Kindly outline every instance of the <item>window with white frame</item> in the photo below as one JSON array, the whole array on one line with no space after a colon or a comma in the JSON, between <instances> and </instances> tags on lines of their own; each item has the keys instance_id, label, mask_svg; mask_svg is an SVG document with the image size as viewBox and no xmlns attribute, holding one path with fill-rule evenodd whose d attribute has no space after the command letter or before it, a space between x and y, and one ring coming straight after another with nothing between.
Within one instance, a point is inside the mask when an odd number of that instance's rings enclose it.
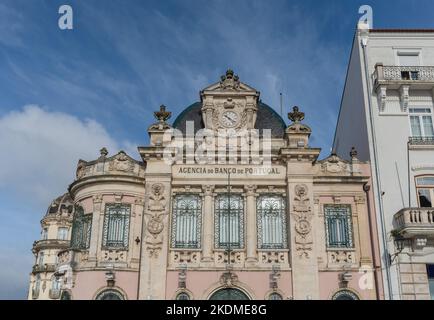
<instances>
[{"instance_id":1,"label":"window with white frame","mask_svg":"<svg viewBox=\"0 0 434 320\"><path fill-rule=\"evenodd\" d=\"M66 227L60 227L58 228L57 239L60 240L67 240L68 238L68 228Z\"/></svg>"},{"instance_id":2,"label":"window with white frame","mask_svg":"<svg viewBox=\"0 0 434 320\"><path fill-rule=\"evenodd\" d=\"M258 239L258 247L261 249L279 249L286 248L286 233L285 198L279 195L260 195L257 200L257 217Z\"/></svg>"},{"instance_id":3,"label":"window with white frame","mask_svg":"<svg viewBox=\"0 0 434 320\"><path fill-rule=\"evenodd\" d=\"M201 216L202 214L201 197L197 195L190 194L176 195L173 202L172 229L172 248L200 248L201 234Z\"/></svg>"},{"instance_id":4,"label":"window with white frame","mask_svg":"<svg viewBox=\"0 0 434 320\"><path fill-rule=\"evenodd\" d=\"M103 229L103 241L102 246L106 248L128 249L129 234L130 216L131 206L128 204L107 204L105 210Z\"/></svg>"},{"instance_id":5,"label":"window with white frame","mask_svg":"<svg viewBox=\"0 0 434 320\"><path fill-rule=\"evenodd\" d=\"M411 133L413 138L424 138L422 137L430 138L434 138L434 130L432 118L432 112L431 108L419 107L417 108L409 108L410 119Z\"/></svg>"},{"instance_id":6,"label":"window with white frame","mask_svg":"<svg viewBox=\"0 0 434 320\"><path fill-rule=\"evenodd\" d=\"M62 282L62 278L54 276L53 276L51 280L52 280L51 285L52 283L51 289L54 291L60 291Z\"/></svg>"},{"instance_id":7,"label":"window with white frame","mask_svg":"<svg viewBox=\"0 0 434 320\"><path fill-rule=\"evenodd\" d=\"M434 193L434 175L430 176L422 176L416 177L416 187L418 195L419 208L420 207L433 207Z\"/></svg>"},{"instance_id":8,"label":"window with white frame","mask_svg":"<svg viewBox=\"0 0 434 320\"><path fill-rule=\"evenodd\" d=\"M353 248L353 229L352 224L351 205L324 205L324 212L326 232L327 247L332 248Z\"/></svg>"},{"instance_id":9,"label":"window with white frame","mask_svg":"<svg viewBox=\"0 0 434 320\"><path fill-rule=\"evenodd\" d=\"M227 248L236 249L244 247L244 205L242 196L235 194L219 194L215 200L215 248Z\"/></svg>"}]
</instances>

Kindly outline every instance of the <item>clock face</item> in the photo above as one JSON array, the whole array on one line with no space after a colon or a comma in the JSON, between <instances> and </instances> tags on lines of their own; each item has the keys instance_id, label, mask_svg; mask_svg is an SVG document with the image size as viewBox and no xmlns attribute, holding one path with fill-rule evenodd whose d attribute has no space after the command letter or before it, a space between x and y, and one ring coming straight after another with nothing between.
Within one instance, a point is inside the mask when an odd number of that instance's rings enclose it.
<instances>
[{"instance_id":1,"label":"clock face","mask_svg":"<svg viewBox=\"0 0 434 320\"><path fill-rule=\"evenodd\" d=\"M226 127L235 127L238 122L239 117L237 113L233 111L226 111L222 114L221 119L221 123Z\"/></svg>"}]
</instances>

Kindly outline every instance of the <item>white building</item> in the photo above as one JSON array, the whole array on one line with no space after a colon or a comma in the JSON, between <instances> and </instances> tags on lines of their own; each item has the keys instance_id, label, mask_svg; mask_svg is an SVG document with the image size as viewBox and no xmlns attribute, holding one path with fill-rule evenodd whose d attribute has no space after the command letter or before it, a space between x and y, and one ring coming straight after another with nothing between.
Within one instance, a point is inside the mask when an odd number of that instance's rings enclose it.
<instances>
[{"instance_id":1,"label":"white building","mask_svg":"<svg viewBox=\"0 0 434 320\"><path fill-rule=\"evenodd\" d=\"M379 227L386 297L393 299L434 299L434 210L432 202L434 198L434 130L433 125L434 71L434 30L400 30L366 29L366 25L360 24L354 38L334 141L334 148L337 154L347 158L347 150L354 146L358 151L359 160L371 161L375 202Z\"/></svg>"}]
</instances>

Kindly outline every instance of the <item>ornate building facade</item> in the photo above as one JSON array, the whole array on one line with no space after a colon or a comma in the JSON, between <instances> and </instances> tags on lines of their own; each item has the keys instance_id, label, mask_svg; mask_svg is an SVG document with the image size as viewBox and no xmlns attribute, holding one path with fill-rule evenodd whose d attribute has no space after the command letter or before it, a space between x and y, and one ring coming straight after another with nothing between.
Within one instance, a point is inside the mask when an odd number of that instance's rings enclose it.
<instances>
[{"instance_id":1,"label":"ornate building facade","mask_svg":"<svg viewBox=\"0 0 434 320\"><path fill-rule=\"evenodd\" d=\"M327 299L382 299L383 295L375 213L370 187L370 165L358 160L356 150L350 150L350 160L346 161L333 154L319 161L320 149L309 147L311 129L303 123L304 115L296 106L289 114L289 125L270 107L260 100L258 91L241 82L229 69L220 81L200 91L200 101L186 108L170 126L170 114L163 105L155 114L157 121L149 127L150 145L138 148L142 161L135 160L122 151L110 157L104 147L99 158L93 161L79 160L75 179L64 196L55 200L42 222L43 229L48 228L47 238L34 243L36 261L30 282L29 299ZM67 228L65 240L57 240L60 228ZM47 260L39 262L41 252Z\"/></svg>"}]
</instances>

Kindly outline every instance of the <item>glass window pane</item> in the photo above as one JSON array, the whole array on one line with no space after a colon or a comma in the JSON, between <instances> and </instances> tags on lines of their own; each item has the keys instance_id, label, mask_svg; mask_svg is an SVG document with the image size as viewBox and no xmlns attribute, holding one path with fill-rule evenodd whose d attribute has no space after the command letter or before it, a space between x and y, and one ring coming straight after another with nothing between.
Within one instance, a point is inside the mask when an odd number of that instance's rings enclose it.
<instances>
[{"instance_id":1,"label":"glass window pane","mask_svg":"<svg viewBox=\"0 0 434 320\"><path fill-rule=\"evenodd\" d=\"M216 197L215 204L215 244L216 248L226 248L230 246L230 248L242 248L244 245L244 228L243 230L244 217L243 198L239 195L233 195L223 194Z\"/></svg>"},{"instance_id":2,"label":"glass window pane","mask_svg":"<svg viewBox=\"0 0 434 320\"><path fill-rule=\"evenodd\" d=\"M431 116L424 116L422 117L424 132L424 136L429 137L430 137L434 136L434 133L432 120Z\"/></svg>"},{"instance_id":3,"label":"glass window pane","mask_svg":"<svg viewBox=\"0 0 434 320\"><path fill-rule=\"evenodd\" d=\"M428 176L424 177L420 177L416 179L417 183L417 185L430 185L434 186L434 176Z\"/></svg>"},{"instance_id":4,"label":"glass window pane","mask_svg":"<svg viewBox=\"0 0 434 320\"><path fill-rule=\"evenodd\" d=\"M130 213L130 205L122 204L107 204L104 217L103 242L103 247L110 248L120 248L124 249L128 248L129 233Z\"/></svg>"},{"instance_id":5,"label":"glass window pane","mask_svg":"<svg viewBox=\"0 0 434 320\"><path fill-rule=\"evenodd\" d=\"M410 116L411 130L413 138L414 137L419 137L422 135L421 130L419 118L418 116Z\"/></svg>"},{"instance_id":6,"label":"glass window pane","mask_svg":"<svg viewBox=\"0 0 434 320\"><path fill-rule=\"evenodd\" d=\"M432 203L430 193L430 189L420 189L420 188L416 191L418 191L419 203L420 207L432 207Z\"/></svg>"},{"instance_id":7,"label":"glass window pane","mask_svg":"<svg viewBox=\"0 0 434 320\"><path fill-rule=\"evenodd\" d=\"M200 248L201 214L201 198L197 195L179 195L175 197L173 206L172 237L172 247L181 248Z\"/></svg>"},{"instance_id":8,"label":"glass window pane","mask_svg":"<svg viewBox=\"0 0 434 320\"><path fill-rule=\"evenodd\" d=\"M286 225L285 202L283 196L265 195L257 198L257 216L258 238L258 244L259 248L286 248Z\"/></svg>"},{"instance_id":9,"label":"glass window pane","mask_svg":"<svg viewBox=\"0 0 434 320\"><path fill-rule=\"evenodd\" d=\"M71 242L71 247L75 249L85 249L89 248L90 244L91 229L92 223L92 214L84 214L84 209L80 206L76 206L75 209L73 225L72 229Z\"/></svg>"},{"instance_id":10,"label":"glass window pane","mask_svg":"<svg viewBox=\"0 0 434 320\"><path fill-rule=\"evenodd\" d=\"M340 248L344 247L349 248L353 247L352 232L351 209L349 205L326 205L325 207L324 205L326 230L327 244L328 247L335 247Z\"/></svg>"}]
</instances>

